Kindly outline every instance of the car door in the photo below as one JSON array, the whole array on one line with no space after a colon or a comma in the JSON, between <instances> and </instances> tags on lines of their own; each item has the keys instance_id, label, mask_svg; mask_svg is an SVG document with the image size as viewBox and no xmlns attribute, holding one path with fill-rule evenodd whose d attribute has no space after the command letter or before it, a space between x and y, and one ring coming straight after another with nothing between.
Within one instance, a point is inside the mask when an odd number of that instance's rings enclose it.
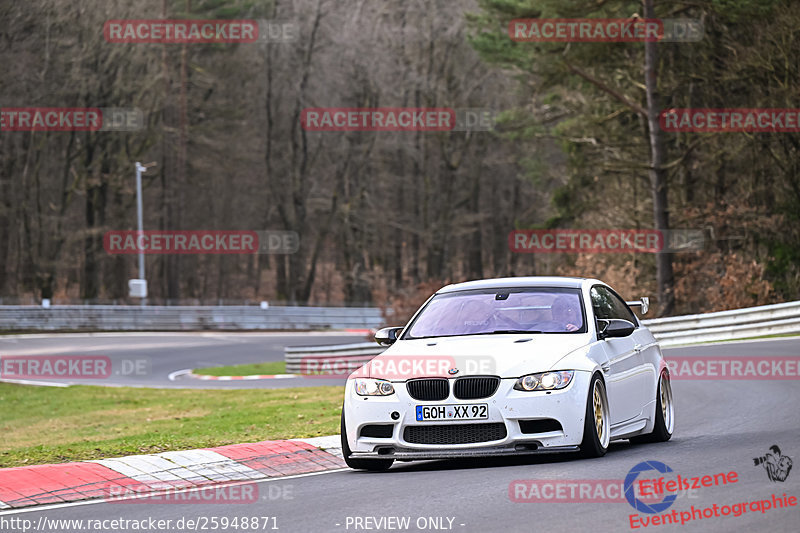
<instances>
[{"instance_id":1,"label":"car door","mask_svg":"<svg viewBox=\"0 0 800 533\"><path fill-rule=\"evenodd\" d=\"M642 412L645 374L642 356L635 333L627 337L606 339L600 342L607 358L603 367L610 412L611 424L613 426L635 418ZM631 321L637 326L638 323L628 307L614 292L602 285L592 286L590 293L595 319L622 319Z\"/></svg>"},{"instance_id":2,"label":"car door","mask_svg":"<svg viewBox=\"0 0 800 533\"><path fill-rule=\"evenodd\" d=\"M640 395L638 403L641 407L640 411L647 412L646 405L655 399L654 385L657 368L652 363L655 354L658 350L656 342L652 335L647 329L642 327L631 309L617 293L607 288L610 293L614 309L615 318L621 318L632 322L636 327L630 338L633 342L633 349L637 354L638 370L634 373L634 378L637 383L637 389Z\"/></svg>"},{"instance_id":3,"label":"car door","mask_svg":"<svg viewBox=\"0 0 800 533\"><path fill-rule=\"evenodd\" d=\"M642 367L643 371L641 374L643 396L642 400L644 412L649 412L648 404L655 401L657 377L662 357L657 342L650 331L645 327L637 327L632 336L635 342L634 349L639 350L642 361Z\"/></svg>"}]
</instances>

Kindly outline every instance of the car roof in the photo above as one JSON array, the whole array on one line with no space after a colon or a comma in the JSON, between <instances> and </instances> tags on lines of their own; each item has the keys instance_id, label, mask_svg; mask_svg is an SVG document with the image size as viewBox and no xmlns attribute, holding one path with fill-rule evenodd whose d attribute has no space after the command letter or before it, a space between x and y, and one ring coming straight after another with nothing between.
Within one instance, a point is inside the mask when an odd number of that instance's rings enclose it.
<instances>
[{"instance_id":1,"label":"car roof","mask_svg":"<svg viewBox=\"0 0 800 533\"><path fill-rule=\"evenodd\" d=\"M598 281L586 278L562 277L526 276L528 277L510 277L478 280L448 285L437 291L437 294L447 293L467 290L482 289L529 288L543 287L558 288L575 288L580 289L588 281L599 283Z\"/></svg>"}]
</instances>

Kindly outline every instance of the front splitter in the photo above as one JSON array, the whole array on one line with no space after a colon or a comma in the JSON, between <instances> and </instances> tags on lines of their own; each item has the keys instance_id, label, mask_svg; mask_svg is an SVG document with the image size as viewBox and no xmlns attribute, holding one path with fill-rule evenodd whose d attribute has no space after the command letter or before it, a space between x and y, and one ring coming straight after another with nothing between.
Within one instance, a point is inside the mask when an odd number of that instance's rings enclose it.
<instances>
[{"instance_id":1,"label":"front splitter","mask_svg":"<svg viewBox=\"0 0 800 533\"><path fill-rule=\"evenodd\" d=\"M580 450L579 446L560 446L556 447L542 447L534 449L526 448L522 449L508 448L488 448L444 450L419 450L395 449L388 453L384 451L383 453L376 452L353 453L350 458L357 459L387 459L410 460L451 459L460 458L506 456L560 453L574 453Z\"/></svg>"}]
</instances>

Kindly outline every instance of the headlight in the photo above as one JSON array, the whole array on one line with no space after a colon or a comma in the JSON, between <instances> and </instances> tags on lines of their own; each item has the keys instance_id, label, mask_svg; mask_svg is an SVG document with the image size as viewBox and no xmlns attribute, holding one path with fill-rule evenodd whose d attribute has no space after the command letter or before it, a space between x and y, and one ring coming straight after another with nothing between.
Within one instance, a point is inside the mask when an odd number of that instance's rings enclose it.
<instances>
[{"instance_id":1,"label":"headlight","mask_svg":"<svg viewBox=\"0 0 800 533\"><path fill-rule=\"evenodd\" d=\"M574 375L574 371L561 371L540 373L527 375L519 378L514 386L514 390L529 391L555 390L564 388L569 385Z\"/></svg>"},{"instance_id":2,"label":"headlight","mask_svg":"<svg viewBox=\"0 0 800 533\"><path fill-rule=\"evenodd\" d=\"M355 390L358 395L365 396L386 396L394 394L394 387L389 381L364 378L359 378L355 380Z\"/></svg>"}]
</instances>

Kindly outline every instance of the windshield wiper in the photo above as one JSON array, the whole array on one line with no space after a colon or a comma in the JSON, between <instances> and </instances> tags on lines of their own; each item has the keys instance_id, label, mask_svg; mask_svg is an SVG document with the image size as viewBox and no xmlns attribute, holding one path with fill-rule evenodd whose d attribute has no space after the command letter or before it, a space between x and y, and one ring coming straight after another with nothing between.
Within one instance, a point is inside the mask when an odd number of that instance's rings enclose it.
<instances>
[{"instance_id":1,"label":"windshield wiper","mask_svg":"<svg viewBox=\"0 0 800 533\"><path fill-rule=\"evenodd\" d=\"M407 337L406 340L431 339L442 338L463 337L477 335L506 334L540 334L544 333L543 331L533 330L522 330L509 329L505 330L495 330L487 332L471 333L454 334L434 335L414 337L412 336Z\"/></svg>"},{"instance_id":2,"label":"windshield wiper","mask_svg":"<svg viewBox=\"0 0 800 533\"><path fill-rule=\"evenodd\" d=\"M506 329L501 330L495 330L488 332L477 333L477 335L502 334L539 334L544 332L536 330L526 330Z\"/></svg>"}]
</instances>

